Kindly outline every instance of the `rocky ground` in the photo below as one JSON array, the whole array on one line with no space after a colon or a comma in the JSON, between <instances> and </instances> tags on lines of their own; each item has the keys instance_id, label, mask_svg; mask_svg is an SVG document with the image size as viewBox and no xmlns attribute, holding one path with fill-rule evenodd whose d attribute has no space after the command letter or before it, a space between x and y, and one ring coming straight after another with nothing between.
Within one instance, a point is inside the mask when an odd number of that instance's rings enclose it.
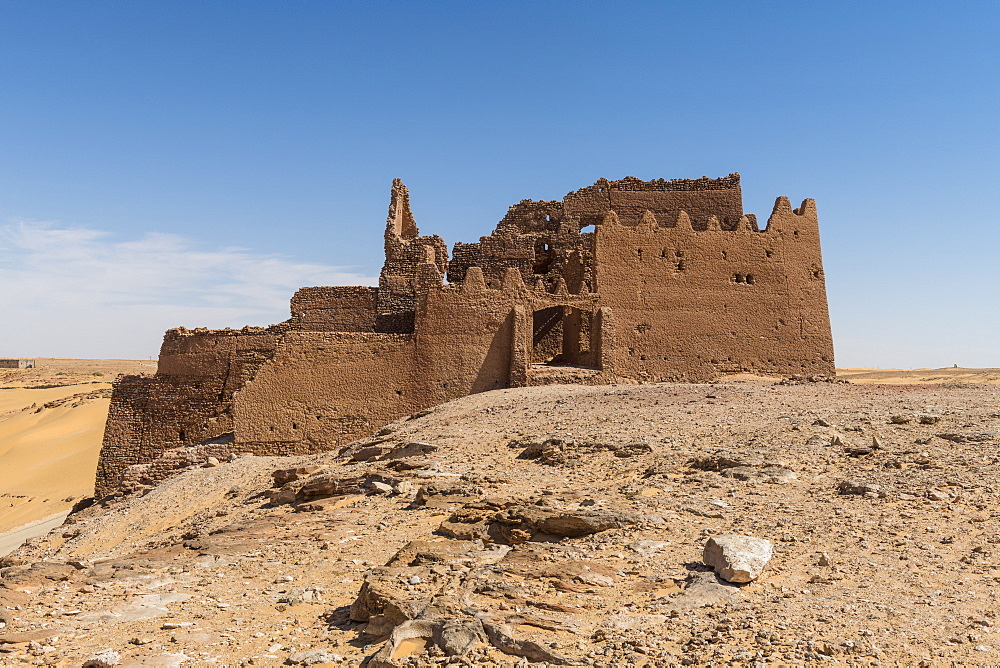
<instances>
[{"instance_id":1,"label":"rocky ground","mask_svg":"<svg viewBox=\"0 0 1000 668\"><path fill-rule=\"evenodd\" d=\"M0 665L100 666L303 665L647 665L1000 665L998 477L999 388L985 385L936 386L734 383L708 385L556 386L497 391L464 398L400 421L338 453L296 458L239 457L190 469L160 485L76 514L66 526L10 555L0 573ZM706 541L731 533L770 540L774 555L758 579L742 586L726 582L701 563Z\"/></svg>"}]
</instances>

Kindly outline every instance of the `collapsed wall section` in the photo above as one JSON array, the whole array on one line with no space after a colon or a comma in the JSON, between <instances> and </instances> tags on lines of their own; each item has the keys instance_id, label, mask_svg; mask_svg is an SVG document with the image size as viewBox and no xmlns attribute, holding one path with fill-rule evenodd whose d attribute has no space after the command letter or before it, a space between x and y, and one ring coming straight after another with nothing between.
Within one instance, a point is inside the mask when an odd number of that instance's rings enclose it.
<instances>
[{"instance_id":1,"label":"collapsed wall section","mask_svg":"<svg viewBox=\"0 0 1000 668\"><path fill-rule=\"evenodd\" d=\"M412 333L414 326L414 313L416 306L416 294L414 282L418 266L425 262L432 262L442 272L446 271L448 260L447 244L438 235L420 236L414 217L410 208L408 191L399 179L395 179L392 187L389 211L384 237L385 259L379 279L377 294L374 331L389 333Z\"/></svg>"},{"instance_id":2,"label":"collapsed wall section","mask_svg":"<svg viewBox=\"0 0 1000 668\"><path fill-rule=\"evenodd\" d=\"M448 271L448 282L461 283L469 266L482 266L488 287L497 286L508 268L518 269L527 285L540 284L551 290L561 278L572 292L593 290L594 256L594 229L600 226L608 213L613 211L623 225L637 225L643 216L650 216L662 227L673 226L683 210L694 229L708 229L710 219L724 229L735 229L743 215L739 173L719 178L684 179L644 181L634 177L611 181L602 179L593 185L567 194L562 201L542 201L524 200L512 206L491 235L482 237L475 243L456 243Z\"/></svg>"}]
</instances>

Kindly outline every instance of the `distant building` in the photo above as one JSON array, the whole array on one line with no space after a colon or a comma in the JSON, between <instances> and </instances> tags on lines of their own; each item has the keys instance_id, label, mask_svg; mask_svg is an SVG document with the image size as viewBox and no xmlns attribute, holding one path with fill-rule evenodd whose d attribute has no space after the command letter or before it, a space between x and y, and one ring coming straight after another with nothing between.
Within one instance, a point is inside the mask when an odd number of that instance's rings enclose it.
<instances>
[{"instance_id":1,"label":"distant building","mask_svg":"<svg viewBox=\"0 0 1000 668\"><path fill-rule=\"evenodd\" d=\"M0 358L0 368L15 369L21 369L36 368L36 359L16 358Z\"/></svg>"}]
</instances>

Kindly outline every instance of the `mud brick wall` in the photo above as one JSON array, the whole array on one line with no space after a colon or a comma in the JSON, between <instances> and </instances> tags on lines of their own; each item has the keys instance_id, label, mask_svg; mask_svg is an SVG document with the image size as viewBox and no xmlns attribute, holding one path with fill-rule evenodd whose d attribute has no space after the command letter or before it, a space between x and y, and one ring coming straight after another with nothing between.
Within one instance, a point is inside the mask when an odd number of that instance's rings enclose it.
<instances>
[{"instance_id":1,"label":"mud brick wall","mask_svg":"<svg viewBox=\"0 0 1000 668\"><path fill-rule=\"evenodd\" d=\"M616 371L619 375L646 382L666 380L707 381L726 373L747 372L781 375L800 373L834 375L833 351L819 246L819 233L814 202L807 200L794 212L787 199L779 197L765 232L755 231L746 219L736 230L694 230L686 219L672 228L662 228L651 220L636 226L623 226L611 215L597 231L597 287L602 303L613 307L618 326Z\"/></svg>"},{"instance_id":2,"label":"mud brick wall","mask_svg":"<svg viewBox=\"0 0 1000 668\"><path fill-rule=\"evenodd\" d=\"M302 288L296 292L291 301L291 321L296 329L311 331L333 331L356 332L374 331L375 317L378 294L378 288L351 286L349 287L314 287Z\"/></svg>"},{"instance_id":3,"label":"mud brick wall","mask_svg":"<svg viewBox=\"0 0 1000 668\"><path fill-rule=\"evenodd\" d=\"M95 487L98 496L106 495L116 487L126 467L153 461L166 449L195 445L233 431L231 408L233 393L245 384L272 353L277 340L286 328L277 326L270 328L246 328L242 330L172 329L164 337L156 376L121 376L113 384L111 404L99 460Z\"/></svg>"},{"instance_id":4,"label":"mud brick wall","mask_svg":"<svg viewBox=\"0 0 1000 668\"><path fill-rule=\"evenodd\" d=\"M645 211L651 212L661 226L671 226L681 211L685 211L697 229L703 229L711 216L718 218L723 228L733 228L743 214L739 173L714 179L712 178L643 181L632 176L616 181L601 180L591 186L568 194L564 200L564 214L578 216L584 224L598 224L606 212L614 210L624 225L636 225Z\"/></svg>"},{"instance_id":5,"label":"mud brick wall","mask_svg":"<svg viewBox=\"0 0 1000 668\"><path fill-rule=\"evenodd\" d=\"M714 179L600 180L557 201L522 201L510 207L493 232L473 243L456 243L451 258L440 236L420 236L404 184L394 180L384 234L385 261L377 287L308 287L292 296L290 320L267 328L171 330L165 335L156 377L130 376L116 380L98 472L97 494L113 493L129 466L136 476L162 477L202 452L305 453L334 448L371 433L395 419L466 394L507 387L558 382L593 383L711 380L732 372L834 374L834 363L815 204L809 199L793 211L787 198L779 198L763 232L743 210L739 174Z\"/></svg>"}]
</instances>

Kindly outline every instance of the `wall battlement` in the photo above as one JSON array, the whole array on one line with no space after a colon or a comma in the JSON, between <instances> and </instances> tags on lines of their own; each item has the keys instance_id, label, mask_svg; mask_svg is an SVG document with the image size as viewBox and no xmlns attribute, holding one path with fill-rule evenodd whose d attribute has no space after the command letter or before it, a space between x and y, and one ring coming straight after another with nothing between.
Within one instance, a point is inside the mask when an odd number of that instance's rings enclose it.
<instances>
[{"instance_id":1,"label":"wall battlement","mask_svg":"<svg viewBox=\"0 0 1000 668\"><path fill-rule=\"evenodd\" d=\"M165 334L156 377L125 376L116 381L98 473L97 494L113 494L128 469L130 478L168 475L178 447L197 452L309 453L333 448L371 433L392 420L466 394L500 388L557 382L600 383L710 380L733 372L834 374L834 365L815 202L807 198L794 210L786 197L778 197L764 229L743 208L738 173L715 179L602 180L553 201L524 200L510 207L492 234L449 248L438 235L421 236L403 182L393 181L384 235L386 258L377 287L306 287L291 296L289 320L272 326L217 330L175 328Z\"/></svg>"}]
</instances>

